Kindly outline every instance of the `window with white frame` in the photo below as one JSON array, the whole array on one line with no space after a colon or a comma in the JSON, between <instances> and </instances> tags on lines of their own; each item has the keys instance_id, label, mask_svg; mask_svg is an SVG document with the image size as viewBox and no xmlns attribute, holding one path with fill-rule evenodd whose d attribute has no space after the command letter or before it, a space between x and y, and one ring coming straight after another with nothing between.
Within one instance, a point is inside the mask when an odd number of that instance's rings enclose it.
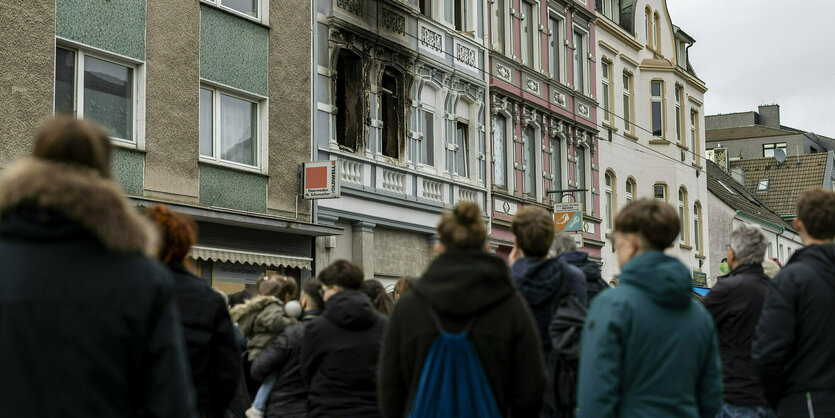
<instances>
[{"instance_id":1,"label":"window with white frame","mask_svg":"<svg viewBox=\"0 0 835 418\"><path fill-rule=\"evenodd\" d=\"M462 177L469 177L469 148L468 144L469 132L469 120L459 117L455 124L455 131L454 140L450 147L448 155L448 170L452 173Z\"/></svg>"},{"instance_id":2,"label":"window with white frame","mask_svg":"<svg viewBox=\"0 0 835 418\"><path fill-rule=\"evenodd\" d=\"M664 184L655 184L653 188L654 197L655 199L667 201L667 186Z\"/></svg>"},{"instance_id":3,"label":"window with white frame","mask_svg":"<svg viewBox=\"0 0 835 418\"><path fill-rule=\"evenodd\" d=\"M555 136L550 139L550 168L551 181L550 190L558 190L562 188L562 156L561 143ZM558 200L559 195L553 194L551 197Z\"/></svg>"},{"instance_id":4,"label":"window with white frame","mask_svg":"<svg viewBox=\"0 0 835 418\"><path fill-rule=\"evenodd\" d=\"M691 146L692 146L694 154L696 157L695 163L699 165L700 147L700 143L698 135L698 112L694 110L691 110L690 115Z\"/></svg>"},{"instance_id":5,"label":"window with white frame","mask_svg":"<svg viewBox=\"0 0 835 418\"><path fill-rule=\"evenodd\" d=\"M633 86L632 79L632 75L624 72L623 77L623 112L624 128L626 132L632 133L634 124L632 122L632 90Z\"/></svg>"},{"instance_id":6,"label":"window with white frame","mask_svg":"<svg viewBox=\"0 0 835 418\"><path fill-rule=\"evenodd\" d=\"M585 92L586 66L585 49L586 36L584 32L575 29L573 36L574 48L573 54L574 70L574 89L581 92Z\"/></svg>"},{"instance_id":7,"label":"window with white frame","mask_svg":"<svg viewBox=\"0 0 835 418\"><path fill-rule=\"evenodd\" d=\"M550 35L549 42L549 73L551 77L556 80L561 80L561 59L563 44L562 20L559 18L552 15L549 18L549 31Z\"/></svg>"},{"instance_id":8,"label":"window with white frame","mask_svg":"<svg viewBox=\"0 0 835 418\"><path fill-rule=\"evenodd\" d=\"M763 152L763 157L774 157L775 149L781 149L785 155L787 147L787 143L784 142L780 143L762 144Z\"/></svg>"},{"instance_id":9,"label":"window with white frame","mask_svg":"<svg viewBox=\"0 0 835 418\"><path fill-rule=\"evenodd\" d=\"M468 31L468 0L454 0L454 25L456 30L461 31Z\"/></svg>"},{"instance_id":10,"label":"window with white frame","mask_svg":"<svg viewBox=\"0 0 835 418\"><path fill-rule=\"evenodd\" d=\"M262 0L205 0L209 2L217 4L224 8L230 9L234 11L257 19L261 18L260 4Z\"/></svg>"},{"instance_id":11,"label":"window with white frame","mask_svg":"<svg viewBox=\"0 0 835 418\"><path fill-rule=\"evenodd\" d=\"M427 17L431 17L432 13L432 0L418 0L418 2L419 12L423 15Z\"/></svg>"},{"instance_id":12,"label":"window with white frame","mask_svg":"<svg viewBox=\"0 0 835 418\"><path fill-rule=\"evenodd\" d=\"M654 137L663 137L664 131L663 129L664 125L663 121L664 117L663 94L663 82L659 80L651 80L651 122L652 132Z\"/></svg>"},{"instance_id":13,"label":"window with white frame","mask_svg":"<svg viewBox=\"0 0 835 418\"><path fill-rule=\"evenodd\" d=\"M216 88L201 85L199 108L200 117L199 124L200 136L199 140L200 158L205 160L255 168L260 168L260 162L259 101L251 99Z\"/></svg>"},{"instance_id":14,"label":"window with white frame","mask_svg":"<svg viewBox=\"0 0 835 418\"><path fill-rule=\"evenodd\" d=\"M678 194L679 199L678 203L680 222L680 243L685 244L687 240L687 230L689 223L687 219L688 212L687 197L687 193L684 188L680 188Z\"/></svg>"},{"instance_id":15,"label":"window with white frame","mask_svg":"<svg viewBox=\"0 0 835 418\"><path fill-rule=\"evenodd\" d=\"M677 140L679 144L685 145L684 138L684 133L682 127L683 120L682 113L683 106L682 108L681 102L683 95L683 88L677 84L675 87L675 105L676 117L675 115L676 123L676 134Z\"/></svg>"},{"instance_id":16,"label":"window with white frame","mask_svg":"<svg viewBox=\"0 0 835 418\"><path fill-rule=\"evenodd\" d=\"M63 114L91 120L104 127L112 139L136 143L137 83L136 78L137 66L108 58L82 50L57 46L55 58L55 86L54 109L56 114Z\"/></svg>"},{"instance_id":17,"label":"window with white frame","mask_svg":"<svg viewBox=\"0 0 835 418\"><path fill-rule=\"evenodd\" d=\"M495 20L493 21L495 38L493 41L495 50L503 54L505 53L506 30L505 26L506 22L506 15L507 11L506 6L506 0L495 0L493 4Z\"/></svg>"},{"instance_id":18,"label":"window with white frame","mask_svg":"<svg viewBox=\"0 0 835 418\"><path fill-rule=\"evenodd\" d=\"M601 61L601 81L602 87L600 95L601 105L603 112L603 120L611 123L610 106L610 95L611 93L610 84L611 64L606 61Z\"/></svg>"},{"instance_id":19,"label":"window with white frame","mask_svg":"<svg viewBox=\"0 0 835 418\"><path fill-rule=\"evenodd\" d=\"M534 54L536 42L537 25L535 18L535 5L529 1L522 0L521 5L521 10L523 15L523 19L520 31L522 50L521 59L522 57L522 64L532 67L534 66Z\"/></svg>"},{"instance_id":20,"label":"window with white frame","mask_svg":"<svg viewBox=\"0 0 835 418\"><path fill-rule=\"evenodd\" d=\"M577 189L586 189L586 178L587 176L586 171L587 167L586 160L586 152L585 148L579 147L575 147L575 180ZM580 191L578 194L578 201L583 204L583 210L587 212L589 208L586 208L586 191Z\"/></svg>"},{"instance_id":21,"label":"window with white frame","mask_svg":"<svg viewBox=\"0 0 835 418\"><path fill-rule=\"evenodd\" d=\"M523 193L530 195L535 195L536 193L535 184L536 180L536 139L536 132L534 128L530 126L524 128L523 137L523 166L524 170L523 179Z\"/></svg>"},{"instance_id":22,"label":"window with white frame","mask_svg":"<svg viewBox=\"0 0 835 418\"><path fill-rule=\"evenodd\" d=\"M693 207L694 223L694 245L695 249L698 254L702 254L701 233L701 208L700 203L696 202Z\"/></svg>"},{"instance_id":23,"label":"window with white frame","mask_svg":"<svg viewBox=\"0 0 835 418\"><path fill-rule=\"evenodd\" d=\"M612 230L616 211L615 205L617 204L617 200L615 192L617 181L613 172L609 171L605 173L605 205L606 203L605 214L606 228L607 232Z\"/></svg>"},{"instance_id":24,"label":"window with white frame","mask_svg":"<svg viewBox=\"0 0 835 418\"><path fill-rule=\"evenodd\" d=\"M506 142L507 136L507 118L502 115L496 115L493 119L494 123L493 136L493 156L494 160L493 165L493 184L498 187L505 189L507 188L507 176L506 172L507 168Z\"/></svg>"},{"instance_id":25,"label":"window with white frame","mask_svg":"<svg viewBox=\"0 0 835 418\"><path fill-rule=\"evenodd\" d=\"M417 156L417 163L430 166L434 166L434 146L435 142L434 121L435 115L433 106L424 105L418 113L419 135L419 143L416 150Z\"/></svg>"},{"instance_id":26,"label":"window with white frame","mask_svg":"<svg viewBox=\"0 0 835 418\"><path fill-rule=\"evenodd\" d=\"M634 180L630 179L627 179L625 186L625 196L626 204L632 203L635 198L635 194L636 186Z\"/></svg>"},{"instance_id":27,"label":"window with white frame","mask_svg":"<svg viewBox=\"0 0 835 418\"><path fill-rule=\"evenodd\" d=\"M595 6L597 11L598 11L606 17L611 20L618 24L620 23L620 18L621 0L596 0Z\"/></svg>"},{"instance_id":28,"label":"window with white frame","mask_svg":"<svg viewBox=\"0 0 835 418\"><path fill-rule=\"evenodd\" d=\"M647 40L647 44L651 49L653 45L653 36L654 32L652 29L652 18L651 11L648 6L645 10L645 36Z\"/></svg>"}]
</instances>

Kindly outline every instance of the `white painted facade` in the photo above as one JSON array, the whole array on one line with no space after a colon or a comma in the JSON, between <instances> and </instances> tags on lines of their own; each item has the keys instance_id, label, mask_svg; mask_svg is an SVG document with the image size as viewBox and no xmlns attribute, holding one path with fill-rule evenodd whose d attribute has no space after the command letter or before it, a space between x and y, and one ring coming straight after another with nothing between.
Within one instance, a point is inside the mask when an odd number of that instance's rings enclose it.
<instances>
[{"instance_id":1,"label":"white painted facade","mask_svg":"<svg viewBox=\"0 0 835 418\"><path fill-rule=\"evenodd\" d=\"M610 13L598 11L596 38L596 67L598 79L600 169L602 228L609 237L618 208L625 207L628 199L653 198L655 185L664 186L667 201L685 216L683 237L666 252L680 258L692 271L707 272L710 265L708 199L704 158L704 123L703 96L706 91L705 84L687 69L686 45L693 40L673 26L664 0L647 0L634 3L634 34L622 28ZM603 264L602 275L608 282L620 271L611 243L608 239L602 251ZM653 135L652 97L652 82L660 82L661 95L655 95L663 114L661 135ZM627 181L633 188L631 196L627 196ZM677 109L679 113L679 130L676 118ZM629 129L625 119L635 126ZM619 3L603 0L608 5ZM700 244L695 243L698 234ZM608 79L608 102L606 97Z\"/></svg>"}]
</instances>

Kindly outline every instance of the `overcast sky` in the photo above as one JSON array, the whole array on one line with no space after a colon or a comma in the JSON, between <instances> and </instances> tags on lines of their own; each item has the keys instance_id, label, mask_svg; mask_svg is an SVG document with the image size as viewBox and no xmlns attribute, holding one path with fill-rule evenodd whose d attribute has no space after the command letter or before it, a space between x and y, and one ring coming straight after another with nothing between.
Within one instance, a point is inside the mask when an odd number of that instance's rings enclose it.
<instances>
[{"instance_id":1,"label":"overcast sky","mask_svg":"<svg viewBox=\"0 0 835 418\"><path fill-rule=\"evenodd\" d=\"M769 0L666 0L672 22L694 38L696 42L690 49L690 60L697 74L707 85L708 91L705 97L706 114L727 113L755 110L762 104L780 104L781 124L835 138L835 47L832 43L833 16L835 12L835 3L828 0L814 0L802 2Z\"/></svg>"}]
</instances>

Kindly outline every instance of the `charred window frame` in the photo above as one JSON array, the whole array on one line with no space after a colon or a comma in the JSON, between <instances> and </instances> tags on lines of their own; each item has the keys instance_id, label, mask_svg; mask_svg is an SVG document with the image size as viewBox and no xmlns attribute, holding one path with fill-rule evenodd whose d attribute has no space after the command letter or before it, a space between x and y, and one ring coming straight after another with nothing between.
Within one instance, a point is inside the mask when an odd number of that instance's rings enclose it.
<instances>
[{"instance_id":1,"label":"charred window frame","mask_svg":"<svg viewBox=\"0 0 835 418\"><path fill-rule=\"evenodd\" d=\"M353 152L357 151L360 144L360 139L362 124L362 62L360 57L354 53L346 50L341 50L337 58L336 67L336 137L338 145Z\"/></svg>"},{"instance_id":2,"label":"charred window frame","mask_svg":"<svg viewBox=\"0 0 835 418\"><path fill-rule=\"evenodd\" d=\"M391 158L398 159L400 155L400 147L402 136L403 82L403 74L392 68L386 68L382 74L381 81L379 88L380 96L380 108L382 124L380 148L379 152L384 155Z\"/></svg>"}]
</instances>

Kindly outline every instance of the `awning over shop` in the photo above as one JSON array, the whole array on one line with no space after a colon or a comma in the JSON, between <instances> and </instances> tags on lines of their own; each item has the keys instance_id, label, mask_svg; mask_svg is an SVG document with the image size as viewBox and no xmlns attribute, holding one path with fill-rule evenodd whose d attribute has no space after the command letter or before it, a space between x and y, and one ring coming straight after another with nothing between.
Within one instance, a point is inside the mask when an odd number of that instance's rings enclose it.
<instances>
[{"instance_id":1,"label":"awning over shop","mask_svg":"<svg viewBox=\"0 0 835 418\"><path fill-rule=\"evenodd\" d=\"M195 259L210 261L224 262L281 267L297 268L311 270L312 258L262 253L198 246L192 247L190 256Z\"/></svg>"}]
</instances>

